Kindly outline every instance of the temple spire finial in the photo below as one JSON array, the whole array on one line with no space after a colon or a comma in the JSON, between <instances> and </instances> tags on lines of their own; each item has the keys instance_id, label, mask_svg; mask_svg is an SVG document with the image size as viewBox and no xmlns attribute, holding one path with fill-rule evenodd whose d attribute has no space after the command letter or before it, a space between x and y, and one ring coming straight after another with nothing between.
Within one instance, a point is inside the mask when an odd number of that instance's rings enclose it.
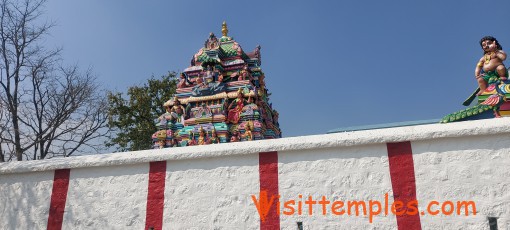
<instances>
[{"instance_id":1,"label":"temple spire finial","mask_svg":"<svg viewBox=\"0 0 510 230\"><path fill-rule=\"evenodd\" d=\"M225 20L222 25L222 33L223 37L227 37L228 33L228 30L227 25Z\"/></svg>"}]
</instances>

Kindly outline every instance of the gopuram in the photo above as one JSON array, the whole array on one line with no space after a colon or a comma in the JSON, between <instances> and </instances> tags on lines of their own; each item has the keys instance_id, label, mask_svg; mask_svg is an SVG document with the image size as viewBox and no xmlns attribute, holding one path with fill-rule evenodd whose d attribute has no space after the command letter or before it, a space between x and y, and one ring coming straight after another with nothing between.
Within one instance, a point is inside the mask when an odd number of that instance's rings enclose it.
<instances>
[{"instance_id":1,"label":"gopuram","mask_svg":"<svg viewBox=\"0 0 510 230\"><path fill-rule=\"evenodd\" d=\"M506 61L507 55L503 50L497 39L491 36L485 36L480 41L480 45L484 53L477 63L475 70L475 78L479 86L467 100L462 105L469 106L474 99L478 96L478 105L444 116L440 123L444 123L466 120L473 120L494 117L498 118L502 116L510 116L510 103L507 99L507 96L510 96L510 89L509 72L502 61Z\"/></svg>"},{"instance_id":2,"label":"gopuram","mask_svg":"<svg viewBox=\"0 0 510 230\"><path fill-rule=\"evenodd\" d=\"M279 138L281 134L278 121L278 113L269 101L270 94L265 84L265 76L260 67L261 63L260 46L258 46L251 52L246 53L234 39L228 36L227 24L223 21L222 30L222 37L218 38L211 32L204 45L192 58L190 66L180 74L175 97L167 101L164 106L167 112L156 119L157 132L153 134L154 148L161 148L211 144Z\"/></svg>"}]
</instances>

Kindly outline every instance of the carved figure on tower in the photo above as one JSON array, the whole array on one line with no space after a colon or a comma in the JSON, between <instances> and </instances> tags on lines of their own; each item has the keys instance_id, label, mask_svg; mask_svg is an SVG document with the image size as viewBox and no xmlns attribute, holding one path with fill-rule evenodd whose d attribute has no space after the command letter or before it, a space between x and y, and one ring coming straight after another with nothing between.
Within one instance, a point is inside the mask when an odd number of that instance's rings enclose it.
<instances>
[{"instance_id":1,"label":"carved figure on tower","mask_svg":"<svg viewBox=\"0 0 510 230\"><path fill-rule=\"evenodd\" d=\"M213 128L211 132L211 136L208 140L207 143L210 144L218 144L220 143L220 139L217 137L216 130Z\"/></svg>"},{"instance_id":2,"label":"carved figure on tower","mask_svg":"<svg viewBox=\"0 0 510 230\"><path fill-rule=\"evenodd\" d=\"M184 72L182 72L179 77L179 81L177 85L177 88L184 88L192 86L193 84L194 83L190 82L187 76Z\"/></svg>"},{"instance_id":3,"label":"carved figure on tower","mask_svg":"<svg viewBox=\"0 0 510 230\"><path fill-rule=\"evenodd\" d=\"M200 145L205 145L206 143L206 137L204 129L201 127L200 126L199 135L199 136L197 140L197 144Z\"/></svg>"},{"instance_id":4,"label":"carved figure on tower","mask_svg":"<svg viewBox=\"0 0 510 230\"><path fill-rule=\"evenodd\" d=\"M251 80L251 74L249 72L248 67L246 64L241 71L239 75L238 81L239 80Z\"/></svg>"},{"instance_id":5,"label":"carved figure on tower","mask_svg":"<svg viewBox=\"0 0 510 230\"><path fill-rule=\"evenodd\" d=\"M239 133L236 129L232 134L230 140L230 142L239 142L240 138L239 137Z\"/></svg>"},{"instance_id":6,"label":"carved figure on tower","mask_svg":"<svg viewBox=\"0 0 510 230\"><path fill-rule=\"evenodd\" d=\"M227 122L234 124L236 124L239 122L241 111L245 104L245 100L243 94L242 89L239 89L237 92L237 96L235 100L231 102L228 108Z\"/></svg>"},{"instance_id":7,"label":"carved figure on tower","mask_svg":"<svg viewBox=\"0 0 510 230\"><path fill-rule=\"evenodd\" d=\"M253 140L253 133L252 135L253 128L253 124L251 122L247 122L245 126L245 132L243 136L247 141L249 141Z\"/></svg>"},{"instance_id":8,"label":"carved figure on tower","mask_svg":"<svg viewBox=\"0 0 510 230\"><path fill-rule=\"evenodd\" d=\"M219 46L218 40L214 34L214 33L211 32L208 39L207 39L205 43L205 47L208 49L217 49Z\"/></svg>"},{"instance_id":9,"label":"carved figure on tower","mask_svg":"<svg viewBox=\"0 0 510 230\"><path fill-rule=\"evenodd\" d=\"M465 120L483 119L491 117L491 111L494 117L498 118L502 116L510 116L510 102L507 102L507 94L510 94L510 84L508 84L508 71L503 63L506 59L507 55L503 50L497 39L491 36L485 36L479 41L484 54L479 60L475 68L475 77L479 86L468 99L466 99L462 105L469 106L474 99L478 96L478 105L444 116L440 123L444 123Z\"/></svg>"},{"instance_id":10,"label":"carved figure on tower","mask_svg":"<svg viewBox=\"0 0 510 230\"><path fill-rule=\"evenodd\" d=\"M174 97L172 106L170 112L176 114L176 121L180 123L184 123L184 121L186 118L185 110L184 106L182 106L178 98L176 97Z\"/></svg>"},{"instance_id":11,"label":"carved figure on tower","mask_svg":"<svg viewBox=\"0 0 510 230\"><path fill-rule=\"evenodd\" d=\"M486 89L488 84L489 84L496 80L500 79L504 81L508 79L508 73L503 63L504 60L506 60L507 54L503 51L501 46L495 38L490 36L486 36L480 40L480 44L484 52L484 54L480 59L475 69L475 77L477 80L479 85L480 91L477 95L481 95Z\"/></svg>"}]
</instances>

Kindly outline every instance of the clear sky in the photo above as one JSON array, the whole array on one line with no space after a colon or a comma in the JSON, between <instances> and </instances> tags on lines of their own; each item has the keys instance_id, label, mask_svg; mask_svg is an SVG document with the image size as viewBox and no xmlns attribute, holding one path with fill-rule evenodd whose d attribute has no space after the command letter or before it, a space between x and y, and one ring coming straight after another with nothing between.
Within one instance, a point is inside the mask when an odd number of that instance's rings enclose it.
<instances>
[{"instance_id":1,"label":"clear sky","mask_svg":"<svg viewBox=\"0 0 510 230\"><path fill-rule=\"evenodd\" d=\"M75 0L48 0L45 17L57 23L48 42L51 46L63 46L63 59L69 63L78 63L82 68L93 67L99 81L107 89L125 92L129 86L142 85L151 75L160 76L169 71L181 71L189 66L192 55L202 47L210 31L221 37L221 23L226 20L230 35L247 51L252 51L257 45L261 45L262 69L266 76L266 84L271 93L270 100L280 114L280 124L284 137L325 133L336 128L394 122L440 118L447 114L464 108L461 104L477 87L474 75L475 64L483 54L478 42L483 36L491 35L497 38L505 51L510 53L510 0L421 0L411 1L407 0L269 1L217 1L197 0L193 1ZM510 68L510 60L504 63Z\"/></svg>"}]
</instances>

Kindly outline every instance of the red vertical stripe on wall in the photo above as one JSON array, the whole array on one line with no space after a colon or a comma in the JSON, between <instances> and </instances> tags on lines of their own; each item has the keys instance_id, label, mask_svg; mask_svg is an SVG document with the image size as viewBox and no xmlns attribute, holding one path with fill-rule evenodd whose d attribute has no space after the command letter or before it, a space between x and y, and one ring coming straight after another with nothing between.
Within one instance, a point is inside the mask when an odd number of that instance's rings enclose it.
<instances>
[{"instance_id":1,"label":"red vertical stripe on wall","mask_svg":"<svg viewBox=\"0 0 510 230\"><path fill-rule=\"evenodd\" d=\"M69 184L70 169L58 169L60 170L55 170L50 205L47 228L49 230L59 230L62 228L63 218L67 196Z\"/></svg>"},{"instance_id":2,"label":"red vertical stripe on wall","mask_svg":"<svg viewBox=\"0 0 510 230\"><path fill-rule=\"evenodd\" d=\"M276 211L276 200L278 196L279 192L278 187L278 153L275 151L271 152L263 152L259 153L259 164L260 186L260 192L267 192L267 198L275 197L275 199L271 206L267 215L264 219L260 221L260 229L267 230L280 229L280 218Z\"/></svg>"},{"instance_id":3,"label":"red vertical stripe on wall","mask_svg":"<svg viewBox=\"0 0 510 230\"><path fill-rule=\"evenodd\" d=\"M146 211L146 222L145 229L162 230L163 219L164 201L165 182L166 172L166 161L160 161L158 162L151 162L150 165L149 175L148 190L147 204Z\"/></svg>"},{"instance_id":4,"label":"red vertical stripe on wall","mask_svg":"<svg viewBox=\"0 0 510 230\"><path fill-rule=\"evenodd\" d=\"M416 201L416 188L414 166L412 152L411 142L407 141L408 142L391 143L387 143L387 147L391 179L394 198L395 201L402 201L405 206L401 209L395 211L397 211L414 212L407 207L408 202ZM405 214L396 216L399 230L417 230L421 229L420 214L418 211L415 215L407 215Z\"/></svg>"}]
</instances>

